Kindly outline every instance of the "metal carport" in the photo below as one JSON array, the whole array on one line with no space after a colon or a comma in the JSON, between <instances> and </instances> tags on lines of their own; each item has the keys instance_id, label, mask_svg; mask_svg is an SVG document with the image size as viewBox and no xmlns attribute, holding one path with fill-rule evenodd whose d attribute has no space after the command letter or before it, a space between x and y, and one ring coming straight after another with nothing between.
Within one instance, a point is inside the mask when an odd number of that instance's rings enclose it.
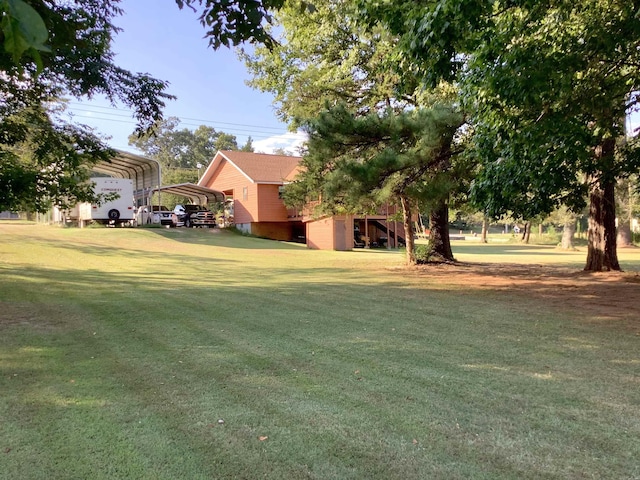
<instances>
[{"instance_id":1,"label":"metal carport","mask_svg":"<svg viewBox=\"0 0 640 480\"><path fill-rule=\"evenodd\" d=\"M145 157L116 149L117 155L108 161L102 161L98 163L93 167L93 171L111 176L117 178L125 178L133 180L134 196L137 205L149 204L152 192L161 186L161 168L158 161Z\"/></svg>"},{"instance_id":2,"label":"metal carport","mask_svg":"<svg viewBox=\"0 0 640 480\"><path fill-rule=\"evenodd\" d=\"M116 150L117 155L108 161L101 161L93 167L94 172L105 174L117 178L127 178L133 180L135 201L138 206L150 204L150 200L154 192L164 192L176 194L189 198L191 202L202 205L216 201L223 202L225 197L222 192L214 190L191 183L187 183L165 186L161 186L161 166L156 160L120 150ZM158 205L162 204L159 199Z\"/></svg>"},{"instance_id":3,"label":"metal carport","mask_svg":"<svg viewBox=\"0 0 640 480\"><path fill-rule=\"evenodd\" d=\"M211 202L224 202L226 196L222 192L191 183L181 183L183 184L178 184L154 188L153 191L171 193L189 198L192 203L201 205L205 205Z\"/></svg>"}]
</instances>

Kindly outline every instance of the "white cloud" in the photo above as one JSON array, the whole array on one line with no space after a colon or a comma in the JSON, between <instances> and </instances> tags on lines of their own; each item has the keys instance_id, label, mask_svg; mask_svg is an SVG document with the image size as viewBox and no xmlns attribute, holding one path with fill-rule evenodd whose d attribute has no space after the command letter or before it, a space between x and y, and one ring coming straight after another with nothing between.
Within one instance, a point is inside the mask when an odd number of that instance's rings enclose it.
<instances>
[{"instance_id":1,"label":"white cloud","mask_svg":"<svg viewBox=\"0 0 640 480\"><path fill-rule=\"evenodd\" d=\"M273 153L277 149L283 149L292 154L299 155L299 147L301 147L307 139L307 134L301 131L294 132L275 136L253 142L254 151L257 153Z\"/></svg>"},{"instance_id":2,"label":"white cloud","mask_svg":"<svg viewBox=\"0 0 640 480\"><path fill-rule=\"evenodd\" d=\"M630 136L634 136L640 133L640 111L635 111L628 114L627 121L627 134Z\"/></svg>"}]
</instances>

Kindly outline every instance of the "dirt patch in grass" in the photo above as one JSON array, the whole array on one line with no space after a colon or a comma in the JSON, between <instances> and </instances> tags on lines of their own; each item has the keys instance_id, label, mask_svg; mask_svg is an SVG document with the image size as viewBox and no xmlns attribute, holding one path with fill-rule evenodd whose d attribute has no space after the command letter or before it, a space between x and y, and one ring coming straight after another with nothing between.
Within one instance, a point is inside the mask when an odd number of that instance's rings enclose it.
<instances>
[{"instance_id":1,"label":"dirt patch in grass","mask_svg":"<svg viewBox=\"0 0 640 480\"><path fill-rule=\"evenodd\" d=\"M457 263L420 266L415 267L418 275L427 277L445 285L453 285L472 290L493 290L509 295L515 303L520 299L539 300L541 305L564 311L584 312L584 320L606 323L614 323L640 335L640 274L636 272L586 272L568 268L538 265L476 263Z\"/></svg>"},{"instance_id":2,"label":"dirt patch in grass","mask_svg":"<svg viewBox=\"0 0 640 480\"><path fill-rule=\"evenodd\" d=\"M45 305L21 302L14 303L0 301L0 331L7 328L16 327L28 327L42 333L57 331L66 327L69 323L69 312L60 307L53 305Z\"/></svg>"}]
</instances>

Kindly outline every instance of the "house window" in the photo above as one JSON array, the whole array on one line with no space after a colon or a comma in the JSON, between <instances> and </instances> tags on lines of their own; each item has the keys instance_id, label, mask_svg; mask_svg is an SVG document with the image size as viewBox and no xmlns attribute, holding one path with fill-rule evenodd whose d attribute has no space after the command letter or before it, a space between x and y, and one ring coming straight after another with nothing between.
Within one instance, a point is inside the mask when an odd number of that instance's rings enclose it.
<instances>
[{"instance_id":1,"label":"house window","mask_svg":"<svg viewBox=\"0 0 640 480\"><path fill-rule=\"evenodd\" d=\"M279 199L283 199L284 190L284 186L279 186L278 189L278 197Z\"/></svg>"},{"instance_id":2,"label":"house window","mask_svg":"<svg viewBox=\"0 0 640 480\"><path fill-rule=\"evenodd\" d=\"M248 198L248 187L243 187L243 200L247 200Z\"/></svg>"}]
</instances>

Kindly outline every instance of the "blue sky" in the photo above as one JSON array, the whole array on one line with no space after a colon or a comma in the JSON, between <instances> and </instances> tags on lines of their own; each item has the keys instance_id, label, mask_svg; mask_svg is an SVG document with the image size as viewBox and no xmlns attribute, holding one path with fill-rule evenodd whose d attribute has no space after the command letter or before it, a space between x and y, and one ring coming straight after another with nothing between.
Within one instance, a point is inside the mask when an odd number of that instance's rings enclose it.
<instances>
[{"instance_id":1,"label":"blue sky","mask_svg":"<svg viewBox=\"0 0 640 480\"><path fill-rule=\"evenodd\" d=\"M189 9L180 10L174 0L123 0L119 6L126 12L114 22L124 30L116 37L112 49L116 53L115 64L133 72L143 72L170 83L168 93L175 95L178 99L168 102L164 111L165 117L174 116L182 120L181 128L194 129L203 124L236 136L241 147L251 135L255 151L270 153L275 147L292 148L299 143L301 137L287 131L287 126L276 118L271 95L252 89L244 82L250 77L233 50L225 48L215 51L210 48L196 14ZM133 131L135 124L130 111L122 105L112 106L107 100L96 98L90 101L71 100L69 107L75 121L96 128L98 134L112 137L108 142L112 147L136 153L134 147L129 146L127 138Z\"/></svg>"}]
</instances>

